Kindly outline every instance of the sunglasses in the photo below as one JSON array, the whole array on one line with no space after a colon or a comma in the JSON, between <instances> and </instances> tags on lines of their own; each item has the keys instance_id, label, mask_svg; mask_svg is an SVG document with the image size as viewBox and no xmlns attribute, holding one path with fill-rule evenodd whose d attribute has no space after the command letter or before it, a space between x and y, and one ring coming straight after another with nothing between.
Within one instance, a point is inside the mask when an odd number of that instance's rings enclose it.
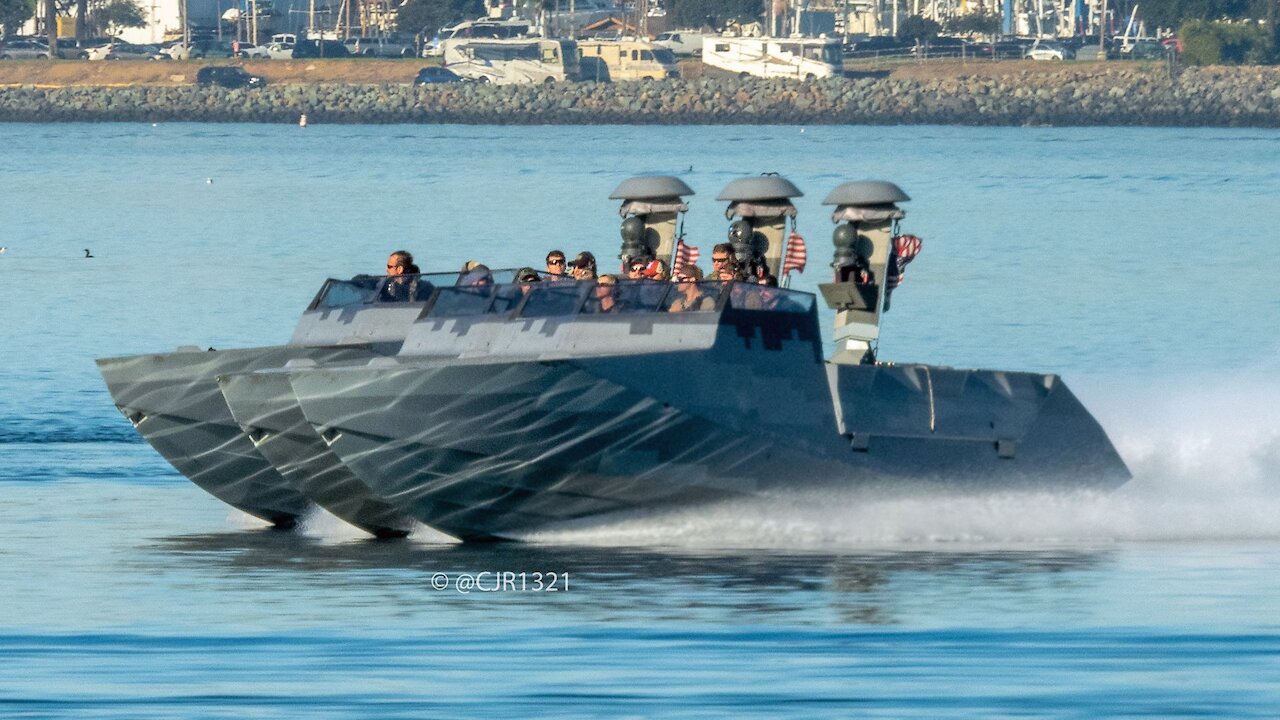
<instances>
[{"instance_id":1,"label":"sunglasses","mask_svg":"<svg viewBox=\"0 0 1280 720\"><path fill-rule=\"evenodd\" d=\"M385 269L394 269L399 267L403 267L403 265L398 264L392 265L394 264L387 264Z\"/></svg>"},{"instance_id":2,"label":"sunglasses","mask_svg":"<svg viewBox=\"0 0 1280 720\"><path fill-rule=\"evenodd\" d=\"M721 263L730 261L728 257L714 257L713 255L712 261L715 263Z\"/></svg>"},{"instance_id":3,"label":"sunglasses","mask_svg":"<svg viewBox=\"0 0 1280 720\"><path fill-rule=\"evenodd\" d=\"M629 269L630 272L641 272L645 270L646 266L641 264L642 265L632 265Z\"/></svg>"},{"instance_id":4,"label":"sunglasses","mask_svg":"<svg viewBox=\"0 0 1280 720\"><path fill-rule=\"evenodd\" d=\"M555 259L547 259L546 262L547 265L564 265L565 261L563 258L557 258Z\"/></svg>"}]
</instances>

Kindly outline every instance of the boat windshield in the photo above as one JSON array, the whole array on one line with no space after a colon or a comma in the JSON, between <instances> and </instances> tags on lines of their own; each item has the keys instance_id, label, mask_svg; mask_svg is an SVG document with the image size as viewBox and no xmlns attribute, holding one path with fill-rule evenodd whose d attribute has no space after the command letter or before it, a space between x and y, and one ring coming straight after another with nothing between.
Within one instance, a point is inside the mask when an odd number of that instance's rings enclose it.
<instances>
[{"instance_id":1,"label":"boat windshield","mask_svg":"<svg viewBox=\"0 0 1280 720\"><path fill-rule=\"evenodd\" d=\"M815 296L808 293L768 286L745 283L734 283L730 290L729 301L730 306L736 309L796 313L809 313L815 304Z\"/></svg>"},{"instance_id":2,"label":"boat windshield","mask_svg":"<svg viewBox=\"0 0 1280 720\"><path fill-rule=\"evenodd\" d=\"M307 310L324 310L354 307L370 304L399 303L427 303L437 288L448 287L475 280L478 275L453 272L390 276L377 276L361 275L348 280L328 279L310 305ZM515 270L505 269L485 272L490 283L509 283L514 280Z\"/></svg>"},{"instance_id":3,"label":"boat windshield","mask_svg":"<svg viewBox=\"0 0 1280 720\"><path fill-rule=\"evenodd\" d=\"M426 309L423 316L431 318L466 317L487 315L517 318L571 317L581 315L619 315L653 313L714 312L727 304L737 309L799 313L812 311L815 297L807 293L737 282L707 281L696 283L673 283L644 280L620 280L613 284L603 285L592 282L566 281L443 287L437 289L434 301Z\"/></svg>"}]
</instances>

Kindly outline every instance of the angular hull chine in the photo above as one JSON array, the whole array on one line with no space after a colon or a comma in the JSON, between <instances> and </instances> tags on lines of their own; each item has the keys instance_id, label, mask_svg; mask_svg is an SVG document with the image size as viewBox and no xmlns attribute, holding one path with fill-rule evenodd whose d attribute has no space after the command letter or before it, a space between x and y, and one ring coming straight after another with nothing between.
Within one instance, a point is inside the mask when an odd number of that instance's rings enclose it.
<instances>
[{"instance_id":1,"label":"angular hull chine","mask_svg":"<svg viewBox=\"0 0 1280 720\"><path fill-rule=\"evenodd\" d=\"M161 456L199 487L237 509L281 527L292 527L313 505L261 455L235 421L215 380L218 375L280 366L297 357L324 360L367 357L368 350L275 346L263 348L200 352L193 351L103 359L96 362L117 407Z\"/></svg>"},{"instance_id":2,"label":"angular hull chine","mask_svg":"<svg viewBox=\"0 0 1280 720\"><path fill-rule=\"evenodd\" d=\"M761 476L791 472L835 473L838 463L794 450L761 435L749 436L593 374L570 362L506 362L420 364L411 367L295 371L289 377L304 412L342 461L378 492L426 524L462 539L502 537L588 516L669 503L741 496L757 490Z\"/></svg>"},{"instance_id":3,"label":"angular hull chine","mask_svg":"<svg viewBox=\"0 0 1280 720\"><path fill-rule=\"evenodd\" d=\"M263 372L219 376L218 382L233 416L259 453L302 494L337 517L380 538L404 537L414 529L414 521L378 496L334 455L315 430L305 419L284 372Z\"/></svg>"}]
</instances>

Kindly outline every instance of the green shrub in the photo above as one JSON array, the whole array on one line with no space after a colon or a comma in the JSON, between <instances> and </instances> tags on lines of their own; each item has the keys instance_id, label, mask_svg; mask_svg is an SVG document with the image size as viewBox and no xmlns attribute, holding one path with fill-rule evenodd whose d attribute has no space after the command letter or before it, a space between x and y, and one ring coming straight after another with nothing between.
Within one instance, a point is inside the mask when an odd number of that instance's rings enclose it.
<instances>
[{"instance_id":1,"label":"green shrub","mask_svg":"<svg viewBox=\"0 0 1280 720\"><path fill-rule=\"evenodd\" d=\"M1275 50L1270 32L1258 22L1216 22L1193 20L1185 23L1179 31L1184 50L1182 59L1190 65L1215 65L1268 64L1275 61Z\"/></svg>"}]
</instances>

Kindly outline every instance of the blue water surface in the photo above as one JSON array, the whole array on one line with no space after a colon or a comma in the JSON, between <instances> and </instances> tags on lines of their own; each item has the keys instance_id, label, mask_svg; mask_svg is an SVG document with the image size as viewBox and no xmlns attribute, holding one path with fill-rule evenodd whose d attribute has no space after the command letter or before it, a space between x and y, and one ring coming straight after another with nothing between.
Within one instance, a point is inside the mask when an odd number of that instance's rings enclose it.
<instances>
[{"instance_id":1,"label":"blue water surface","mask_svg":"<svg viewBox=\"0 0 1280 720\"><path fill-rule=\"evenodd\" d=\"M1280 214L1280 132L1266 130L790 127L536 127L65 124L0 126L0 346L0 716L121 718L530 716L1009 717L1274 717L1280 700L1280 429L1280 248L1273 229ZM452 270L474 257L494 266L537 265L548 249L592 250L606 267L618 253L618 212L608 193L629 174L677 174L696 190L684 229L705 255L728 229L717 192L734 177L779 171L807 193L796 201L811 263L793 286L811 291L825 279L831 224L821 198L846 179L891 178L912 196L904 226L925 241L885 320L882 359L1060 373L1104 424L1136 477L1117 493L874 500L836 495L778 498L638 517L529 538L529 544L460 547L425 529L405 543L376 542L322 514L294 533L273 532L213 499L171 470L116 413L92 359L196 344L221 348L282 342L325 277L378 271L390 249L409 248L426 270ZM531 589L535 572L566 587Z\"/></svg>"}]
</instances>

